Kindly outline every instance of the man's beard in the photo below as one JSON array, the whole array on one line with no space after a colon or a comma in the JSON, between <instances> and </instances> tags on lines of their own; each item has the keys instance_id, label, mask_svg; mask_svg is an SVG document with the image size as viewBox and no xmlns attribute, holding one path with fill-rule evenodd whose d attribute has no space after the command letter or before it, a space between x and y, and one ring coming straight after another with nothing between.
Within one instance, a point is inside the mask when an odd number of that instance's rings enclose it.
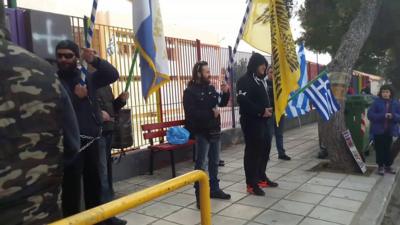
<instances>
[{"instance_id":1,"label":"man's beard","mask_svg":"<svg viewBox=\"0 0 400 225\"><path fill-rule=\"evenodd\" d=\"M268 75L266 73L260 74L257 72L256 74L258 78L263 79Z\"/></svg>"},{"instance_id":2,"label":"man's beard","mask_svg":"<svg viewBox=\"0 0 400 225\"><path fill-rule=\"evenodd\" d=\"M210 78L211 77L206 78L202 76L201 76L200 80L200 84L209 85L211 83Z\"/></svg>"},{"instance_id":3,"label":"man's beard","mask_svg":"<svg viewBox=\"0 0 400 225\"><path fill-rule=\"evenodd\" d=\"M75 61L71 63L57 63L58 69L63 72L70 72L74 71L77 67L77 62Z\"/></svg>"}]
</instances>

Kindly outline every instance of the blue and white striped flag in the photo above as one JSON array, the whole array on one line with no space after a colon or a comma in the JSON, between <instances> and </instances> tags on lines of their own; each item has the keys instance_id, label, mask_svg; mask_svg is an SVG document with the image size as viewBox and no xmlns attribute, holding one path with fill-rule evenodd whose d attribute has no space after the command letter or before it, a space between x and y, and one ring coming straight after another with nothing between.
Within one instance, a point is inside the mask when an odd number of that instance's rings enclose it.
<instances>
[{"instance_id":1,"label":"blue and white striped flag","mask_svg":"<svg viewBox=\"0 0 400 225\"><path fill-rule=\"evenodd\" d=\"M89 23L90 23L86 34L86 39L85 46L86 48L90 48L91 46L94 32L94 28L96 16L97 8L98 4L98 0L93 0L91 15ZM80 66L79 64L78 68L80 69L81 73L81 79L80 84L83 85L86 83L86 78L88 74L88 66L87 62L83 60L81 63L82 65ZM86 23L89 22L85 20L84 22Z\"/></svg>"},{"instance_id":2,"label":"blue and white striped flag","mask_svg":"<svg viewBox=\"0 0 400 225\"><path fill-rule=\"evenodd\" d=\"M337 102L331 90L330 83L326 71L324 71L317 80L312 83L309 87L305 89L304 93L308 96L312 103L325 121L328 121L332 115L340 109L340 105Z\"/></svg>"},{"instance_id":3,"label":"blue and white striped flag","mask_svg":"<svg viewBox=\"0 0 400 225\"><path fill-rule=\"evenodd\" d=\"M309 101L307 96L303 93L301 93L295 97L289 102L287 107L286 109L286 113L288 118L294 118L307 113L310 111ZM307 64L305 56L304 48L304 44L300 44L298 53L299 57L300 67L300 78L298 82L299 88L299 90L304 87L305 87L308 82L307 69ZM292 97L295 93L295 92L291 92L290 97Z\"/></svg>"}]
</instances>

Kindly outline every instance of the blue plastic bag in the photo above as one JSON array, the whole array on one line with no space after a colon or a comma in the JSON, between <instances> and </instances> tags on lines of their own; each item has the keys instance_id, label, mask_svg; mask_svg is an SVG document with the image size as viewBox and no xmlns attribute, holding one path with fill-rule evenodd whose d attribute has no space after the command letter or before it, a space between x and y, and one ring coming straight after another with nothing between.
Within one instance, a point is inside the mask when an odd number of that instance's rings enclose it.
<instances>
[{"instance_id":1,"label":"blue plastic bag","mask_svg":"<svg viewBox=\"0 0 400 225\"><path fill-rule=\"evenodd\" d=\"M188 142L190 134L189 131L182 127L176 126L175 126L168 129L166 135L167 141L171 144L184 144Z\"/></svg>"}]
</instances>

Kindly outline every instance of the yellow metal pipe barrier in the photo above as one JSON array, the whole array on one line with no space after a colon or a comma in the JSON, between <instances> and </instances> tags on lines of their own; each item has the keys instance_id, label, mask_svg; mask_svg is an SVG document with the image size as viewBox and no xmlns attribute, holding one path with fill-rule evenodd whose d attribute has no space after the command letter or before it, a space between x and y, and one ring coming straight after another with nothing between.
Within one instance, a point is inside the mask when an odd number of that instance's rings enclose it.
<instances>
[{"instance_id":1,"label":"yellow metal pipe barrier","mask_svg":"<svg viewBox=\"0 0 400 225\"><path fill-rule=\"evenodd\" d=\"M210 196L209 179L206 173L200 170L196 170L180 176L148 188L138 192L133 193L110 202L85 211L52 223L49 225L91 225L100 222L130 209L136 207L161 196L180 188L193 183L199 180L200 186L201 225L211 225L211 215Z\"/></svg>"}]
</instances>

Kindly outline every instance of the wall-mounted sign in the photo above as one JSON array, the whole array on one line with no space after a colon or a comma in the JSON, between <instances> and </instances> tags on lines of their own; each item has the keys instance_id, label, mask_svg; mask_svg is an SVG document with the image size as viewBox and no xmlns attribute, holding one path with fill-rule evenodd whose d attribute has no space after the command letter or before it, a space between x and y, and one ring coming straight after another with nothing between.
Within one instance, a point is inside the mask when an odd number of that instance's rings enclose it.
<instances>
[{"instance_id":1,"label":"wall-mounted sign","mask_svg":"<svg viewBox=\"0 0 400 225\"><path fill-rule=\"evenodd\" d=\"M68 16L32 10L33 11L29 11L28 16L30 26L31 42L31 50L36 54L46 59L55 59L55 47L59 41L68 39L72 41L72 33L70 17Z\"/></svg>"}]
</instances>

